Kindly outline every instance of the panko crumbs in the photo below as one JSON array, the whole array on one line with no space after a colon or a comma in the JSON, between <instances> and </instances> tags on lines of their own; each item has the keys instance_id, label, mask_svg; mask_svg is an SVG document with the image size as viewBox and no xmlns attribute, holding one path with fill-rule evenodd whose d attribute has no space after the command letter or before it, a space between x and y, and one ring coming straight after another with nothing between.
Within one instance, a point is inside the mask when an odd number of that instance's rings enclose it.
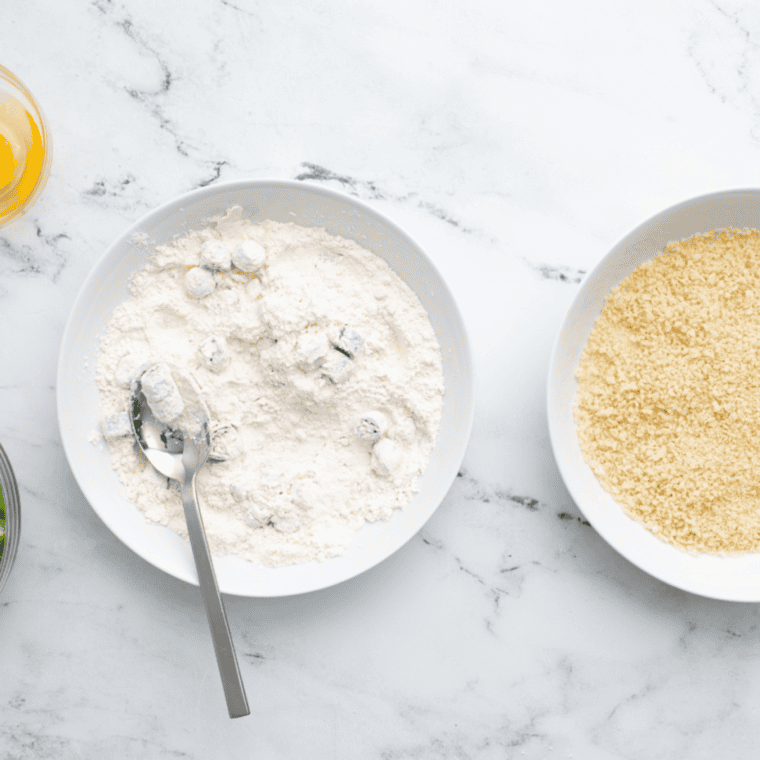
<instances>
[{"instance_id":1,"label":"panko crumbs","mask_svg":"<svg viewBox=\"0 0 760 760\"><path fill-rule=\"evenodd\" d=\"M574 408L581 451L603 486L631 517L643 524L663 540L689 552L717 554L756 552L760 549L760 232L754 229L719 229L668 244L661 255L641 265L608 295L585 349L576 375L579 383Z\"/></svg>"}]
</instances>

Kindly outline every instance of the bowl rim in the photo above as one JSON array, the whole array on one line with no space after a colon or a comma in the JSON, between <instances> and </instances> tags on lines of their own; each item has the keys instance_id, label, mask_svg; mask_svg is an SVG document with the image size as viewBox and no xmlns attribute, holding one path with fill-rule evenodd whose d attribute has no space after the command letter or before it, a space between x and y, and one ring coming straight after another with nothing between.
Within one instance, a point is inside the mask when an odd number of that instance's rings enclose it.
<instances>
[{"instance_id":1,"label":"bowl rim","mask_svg":"<svg viewBox=\"0 0 760 760\"><path fill-rule=\"evenodd\" d=\"M72 456L63 427L63 400L60 390L63 384L64 358L75 328L72 318L81 307L91 284L103 269L107 269L107 263L114 250L128 241L148 223L174 209L181 209L187 202L223 191L274 186L285 190L303 188L357 206L407 240L420 254L437 276L455 317L464 342L460 356L467 375L468 396L463 413L464 422L459 426L464 433L453 455L459 466L452 472L441 497L416 530L382 557L361 564L360 569L324 583L313 583L307 587L273 593L259 594L244 593L220 587L223 593L257 598L290 596L315 591L342 583L363 573L388 559L413 538L441 505L456 478L468 446L474 421L475 407L475 383L471 344L464 319L448 284L433 261L422 246L402 227L380 211L356 197L344 192L306 181L263 177L233 179L194 189L173 197L145 213L114 239L96 261L82 283L69 313L60 344L56 380L57 416L64 452L73 475L88 504L114 535L134 553L164 572L196 586L198 579L182 576L147 559L125 541L93 506L88 494L90 490L71 465Z\"/></svg>"},{"instance_id":2,"label":"bowl rim","mask_svg":"<svg viewBox=\"0 0 760 760\"><path fill-rule=\"evenodd\" d=\"M619 249L645 229L692 206L722 199L747 197L756 200L760 206L760 188L749 188L745 187L707 192L677 202L655 213L632 227L613 244L607 248L605 253L587 272L579 284L578 289L566 310L554 340L547 373L546 404L550 442L554 458L564 484L578 508L594 529L616 552L644 572L670 586L702 597L726 601L754 603L760 601L760 591L749 593L737 591L708 591L691 578L673 578L661 563L638 556L629 544L618 539L607 526L596 521L584 508L584 495L579 492L578 484L568 461L569 456L560 442L559 401L555 400L553 392L559 373L560 354L579 304L585 299L589 285L603 271ZM660 539L655 539L674 552L686 553ZM648 531L639 523L626 515L632 525ZM718 555L699 554L689 556L714 558ZM631 274L627 271L617 280L618 284ZM727 224L727 228L739 229ZM584 347L589 339L586 335ZM590 469L584 458L584 465ZM701 234L697 230L691 234ZM609 288L605 293L605 299L609 292Z\"/></svg>"},{"instance_id":3,"label":"bowl rim","mask_svg":"<svg viewBox=\"0 0 760 760\"><path fill-rule=\"evenodd\" d=\"M4 547L0 561L0 592L10 576L17 554L20 542L21 526L21 507L18 486L9 458L2 444L0 444L0 483L3 487L3 497L6 515L6 530Z\"/></svg>"}]
</instances>

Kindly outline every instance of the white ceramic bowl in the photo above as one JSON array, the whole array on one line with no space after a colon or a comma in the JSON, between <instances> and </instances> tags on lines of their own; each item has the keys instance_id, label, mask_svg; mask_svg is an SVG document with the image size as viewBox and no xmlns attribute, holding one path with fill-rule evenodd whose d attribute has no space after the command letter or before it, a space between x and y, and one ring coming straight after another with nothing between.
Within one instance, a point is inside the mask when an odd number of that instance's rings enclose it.
<instances>
[{"instance_id":1,"label":"white ceramic bowl","mask_svg":"<svg viewBox=\"0 0 760 760\"><path fill-rule=\"evenodd\" d=\"M662 211L630 232L585 277L559 331L549 369L547 394L550 437L556 460L567 488L589 522L606 541L631 562L658 579L690 592L717 599L760 602L760 554L728 557L688 554L658 539L648 530L627 516L602 487L581 454L572 408L577 386L575 376L582 354L608 293L642 263L659 255L668 242L719 228L760 228L760 190L749 189L719 192L694 198Z\"/></svg>"},{"instance_id":2,"label":"white ceramic bowl","mask_svg":"<svg viewBox=\"0 0 760 760\"><path fill-rule=\"evenodd\" d=\"M368 524L358 531L345 556L280 568L262 567L233 556L215 557L215 567L221 592L246 596L275 597L307 592L342 582L376 565L402 546L423 526L444 498L462 462L472 426L474 406L471 354L463 322L451 293L430 259L410 237L383 215L350 196L303 182L275 180L241 180L210 186L179 197L144 216L113 243L88 276L71 311L60 348L57 381L58 417L64 449L77 482L95 511L118 538L148 562L184 581L198 583L189 543L170 530L147 522L136 506L126 500L124 489L111 467L108 451L87 441L93 430L99 427L100 403L95 374L100 339L115 307L128 297L127 280L149 260L152 248L136 244L134 235L145 235L155 244L169 243L176 236L205 226L205 220L235 205L243 206L245 216L255 221L272 220L326 228L329 233L352 239L384 259L418 296L427 311L441 347L445 385L444 405L438 438L417 493L405 509L396 511L389 521Z\"/></svg>"}]
</instances>

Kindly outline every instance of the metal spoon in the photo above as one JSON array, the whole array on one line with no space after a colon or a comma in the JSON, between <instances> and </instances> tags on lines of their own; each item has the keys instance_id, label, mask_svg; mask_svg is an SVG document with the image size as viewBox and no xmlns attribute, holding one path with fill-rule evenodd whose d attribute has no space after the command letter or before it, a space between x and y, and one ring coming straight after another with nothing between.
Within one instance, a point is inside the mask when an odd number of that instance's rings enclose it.
<instances>
[{"instance_id":1,"label":"metal spoon","mask_svg":"<svg viewBox=\"0 0 760 760\"><path fill-rule=\"evenodd\" d=\"M160 473L180 483L183 504L188 532L228 709L231 718L240 717L250 714L227 619L215 574L195 490L195 476L207 460L211 444L207 409L199 391L187 377L174 367L168 365L184 403L184 411L170 424L160 422L150 408L142 387L142 378L151 368L147 368L132 382L129 415L133 433L146 458Z\"/></svg>"}]
</instances>

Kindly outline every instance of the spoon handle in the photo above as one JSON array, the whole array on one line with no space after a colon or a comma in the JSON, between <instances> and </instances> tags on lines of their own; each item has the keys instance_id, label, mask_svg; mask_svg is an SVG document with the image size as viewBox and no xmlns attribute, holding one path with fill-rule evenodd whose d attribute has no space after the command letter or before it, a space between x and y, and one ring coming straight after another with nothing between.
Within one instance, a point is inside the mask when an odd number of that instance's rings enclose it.
<instances>
[{"instance_id":1,"label":"spoon handle","mask_svg":"<svg viewBox=\"0 0 760 760\"><path fill-rule=\"evenodd\" d=\"M199 582L209 624L230 718L247 716L250 712L222 599L219 591L195 490L195 477L185 477L180 487L189 537L198 574Z\"/></svg>"}]
</instances>

